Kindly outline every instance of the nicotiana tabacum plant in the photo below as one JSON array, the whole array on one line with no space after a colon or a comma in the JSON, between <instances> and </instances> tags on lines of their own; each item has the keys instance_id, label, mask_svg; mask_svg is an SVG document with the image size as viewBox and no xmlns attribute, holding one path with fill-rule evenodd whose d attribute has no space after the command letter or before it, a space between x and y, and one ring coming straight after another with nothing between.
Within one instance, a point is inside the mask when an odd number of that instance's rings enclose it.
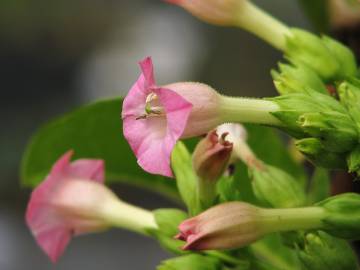
<instances>
[{"instance_id":1,"label":"nicotiana tabacum plant","mask_svg":"<svg viewBox=\"0 0 360 270\"><path fill-rule=\"evenodd\" d=\"M181 6L200 19L216 25L240 27L252 33L284 53L284 61L270 72L280 96L262 98L226 97L207 84L195 82L178 82L160 86L156 84L152 60L149 56L140 62L141 74L124 99L120 98L96 102L66 115L42 128L33 138L24 155L21 173L24 185L34 187L26 213L26 222L38 244L54 263L58 260L73 237L83 233L100 232L112 227L128 230L157 240L161 246L176 256L160 263L158 270L303 269L317 270L328 269L359 269L357 259L348 241L360 239L360 194L348 193L331 196L329 170L340 169L360 175L360 78L353 53L345 46L330 37L318 36L304 30L288 27L247 0L170 0L173 4ZM150 189L179 203L179 209L158 209L151 211L124 202L104 184L105 175L108 183L123 182ZM289 136L300 158L294 158L294 150L287 147L277 131L281 131ZM304 159L313 163L312 175L305 171Z\"/></svg>"}]
</instances>

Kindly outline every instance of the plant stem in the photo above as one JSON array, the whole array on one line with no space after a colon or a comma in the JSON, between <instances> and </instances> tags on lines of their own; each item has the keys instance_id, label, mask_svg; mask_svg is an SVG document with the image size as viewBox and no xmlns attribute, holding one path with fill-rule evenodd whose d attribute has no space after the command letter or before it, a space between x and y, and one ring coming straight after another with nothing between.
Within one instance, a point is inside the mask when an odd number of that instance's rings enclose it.
<instances>
[{"instance_id":1,"label":"plant stem","mask_svg":"<svg viewBox=\"0 0 360 270\"><path fill-rule=\"evenodd\" d=\"M234 122L247 123L264 124L278 126L282 126L282 123L275 117L270 113L280 110L280 107L274 102L266 100L251 98L238 98L232 97L222 96L220 102L220 114L222 118L223 122Z\"/></svg>"},{"instance_id":2,"label":"plant stem","mask_svg":"<svg viewBox=\"0 0 360 270\"><path fill-rule=\"evenodd\" d=\"M315 229L319 229L323 227L322 219L327 215L324 209L320 207L304 207L302 208L273 209L261 209L259 214L261 219L262 228L264 231L264 233L268 233L285 231L298 230Z\"/></svg>"},{"instance_id":3,"label":"plant stem","mask_svg":"<svg viewBox=\"0 0 360 270\"><path fill-rule=\"evenodd\" d=\"M269 43L274 47L284 52L286 48L286 36L290 36L291 32L287 26L270 15L249 1L244 1L238 13L237 20L237 25L242 28L250 32Z\"/></svg>"},{"instance_id":4,"label":"plant stem","mask_svg":"<svg viewBox=\"0 0 360 270\"><path fill-rule=\"evenodd\" d=\"M156 229L157 225L155 221L153 213L151 211L140 208L126 203L119 200L118 202L111 204L111 206L106 209L107 214L105 218L112 226L122 228L145 235L149 235L146 229L151 228Z\"/></svg>"}]
</instances>

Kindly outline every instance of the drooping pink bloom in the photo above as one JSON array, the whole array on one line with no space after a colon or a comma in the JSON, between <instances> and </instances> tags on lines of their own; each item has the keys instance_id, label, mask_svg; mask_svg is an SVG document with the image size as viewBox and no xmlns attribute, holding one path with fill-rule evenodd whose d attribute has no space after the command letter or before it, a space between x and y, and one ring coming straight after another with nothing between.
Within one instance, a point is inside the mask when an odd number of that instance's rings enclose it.
<instances>
[{"instance_id":1,"label":"drooping pink bloom","mask_svg":"<svg viewBox=\"0 0 360 270\"><path fill-rule=\"evenodd\" d=\"M227 26L231 26L236 25L236 23L239 18L239 12L242 7L247 0L164 0L167 2L177 5L181 6L193 15L206 22L211 23L217 25Z\"/></svg>"},{"instance_id":2,"label":"drooping pink bloom","mask_svg":"<svg viewBox=\"0 0 360 270\"><path fill-rule=\"evenodd\" d=\"M152 59L148 57L140 62L142 73L139 78L130 90L123 103L122 115L124 136L128 141L137 158L139 164L145 171L156 174L172 177L172 172L170 166L170 155L178 139L181 138L201 135L207 132L213 128L220 122L217 109L220 97L215 90L204 84L187 82L183 83L174 83L162 87L156 85L153 72Z\"/></svg>"},{"instance_id":3,"label":"drooping pink bloom","mask_svg":"<svg viewBox=\"0 0 360 270\"><path fill-rule=\"evenodd\" d=\"M187 242L183 249L186 250L203 250L228 249L242 247L255 241L265 234L263 227L261 218L258 213L259 212L259 208L243 202L229 202L212 207L199 215L184 221L179 225L180 232L176 237L176 238Z\"/></svg>"},{"instance_id":4,"label":"drooping pink bloom","mask_svg":"<svg viewBox=\"0 0 360 270\"><path fill-rule=\"evenodd\" d=\"M26 221L37 242L43 250L50 258L54 263L61 256L73 235L100 230L106 228L106 223L100 217L99 212L101 212L104 202L110 198L115 196L103 186L104 178L104 164L102 160L88 159L82 159L72 162L70 160L73 153L69 151L60 158L54 165L50 173L46 178L33 192L29 201L26 213Z\"/></svg>"}]
</instances>

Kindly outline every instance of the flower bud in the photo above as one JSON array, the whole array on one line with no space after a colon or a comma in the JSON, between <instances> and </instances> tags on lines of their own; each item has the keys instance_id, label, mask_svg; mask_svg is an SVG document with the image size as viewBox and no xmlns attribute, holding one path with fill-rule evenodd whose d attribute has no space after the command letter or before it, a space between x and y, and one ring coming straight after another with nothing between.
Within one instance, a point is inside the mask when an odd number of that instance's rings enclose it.
<instances>
[{"instance_id":1,"label":"flower bud","mask_svg":"<svg viewBox=\"0 0 360 270\"><path fill-rule=\"evenodd\" d=\"M347 242L343 240L333 237L326 233L321 231L314 232L305 234L304 238L304 242L300 244L296 252L303 269L318 270L326 269L341 270L354 269L358 269L358 265L356 257L353 250Z\"/></svg>"},{"instance_id":2,"label":"flower bud","mask_svg":"<svg viewBox=\"0 0 360 270\"><path fill-rule=\"evenodd\" d=\"M193 166L195 171L198 176L198 185L199 199L204 208L212 206L216 198L216 185L217 181L224 173L227 168L232 152L233 144L225 140L228 133L224 133L219 136L215 130L207 134L207 136L198 143L193 154Z\"/></svg>"},{"instance_id":3,"label":"flower bud","mask_svg":"<svg viewBox=\"0 0 360 270\"><path fill-rule=\"evenodd\" d=\"M256 168L258 167L249 168L249 173L252 180L252 185L255 196L261 201L268 205L278 208L288 208L302 206L305 204L305 192L301 187L299 182L290 175L284 171L272 166L264 164L262 169Z\"/></svg>"},{"instance_id":4,"label":"flower bud","mask_svg":"<svg viewBox=\"0 0 360 270\"><path fill-rule=\"evenodd\" d=\"M197 250L226 249L242 247L252 243L268 233L307 229L319 228L323 225L321 219L324 215L324 210L320 207L293 208L285 209L267 209L261 208L242 202L229 202L212 207L199 215L182 222L179 227L180 232L176 238L187 242L183 249L188 250Z\"/></svg>"},{"instance_id":5,"label":"flower bud","mask_svg":"<svg viewBox=\"0 0 360 270\"><path fill-rule=\"evenodd\" d=\"M291 29L291 35L288 36L285 52L287 56L292 63L302 63L308 66L312 69L325 81L333 81L337 79L342 79L356 74L356 65L355 58L350 49L333 39L324 36L320 38L315 35L300 29Z\"/></svg>"},{"instance_id":6,"label":"flower bud","mask_svg":"<svg viewBox=\"0 0 360 270\"><path fill-rule=\"evenodd\" d=\"M273 78L275 87L281 95L290 93L301 92L309 88L322 93L326 94L327 92L326 87L320 78L313 70L302 64L296 65L292 65L279 63L279 72L275 70L272 70L271 74Z\"/></svg>"},{"instance_id":7,"label":"flower bud","mask_svg":"<svg viewBox=\"0 0 360 270\"><path fill-rule=\"evenodd\" d=\"M357 125L358 128L360 128L360 83L359 82L355 82L356 84L349 82L342 82L337 88L338 93L339 95L340 101L346 108L349 113L349 114Z\"/></svg>"},{"instance_id":8,"label":"flower bud","mask_svg":"<svg viewBox=\"0 0 360 270\"><path fill-rule=\"evenodd\" d=\"M229 249L227 248L241 247L249 244L260 238L264 233L261 228L260 220L258 214L259 208L246 203L238 202L232 202L230 203L226 203L215 206L197 216L187 220L180 224L179 228L180 232L178 238L187 242L188 243L182 249L189 250Z\"/></svg>"},{"instance_id":9,"label":"flower bud","mask_svg":"<svg viewBox=\"0 0 360 270\"><path fill-rule=\"evenodd\" d=\"M326 216L322 220L324 224L323 230L335 236L348 239L360 239L360 195L353 193L345 193L337 196L330 197L316 204L316 205L321 207L325 210Z\"/></svg>"},{"instance_id":10,"label":"flower bud","mask_svg":"<svg viewBox=\"0 0 360 270\"><path fill-rule=\"evenodd\" d=\"M335 76L336 76L338 71L340 67L337 61L333 56L331 52L323 42L322 39L311 33L307 31L295 28L291 30L292 35L288 37L285 52L290 61L296 63L302 63L308 66L316 72L321 78L325 80L329 80Z\"/></svg>"},{"instance_id":11,"label":"flower bud","mask_svg":"<svg viewBox=\"0 0 360 270\"><path fill-rule=\"evenodd\" d=\"M299 123L302 129L307 133L321 140L324 147L329 151L337 153L343 153L351 150L357 144L358 138L358 134L356 126L352 119L347 114L329 111L325 112L305 113L299 117Z\"/></svg>"},{"instance_id":12,"label":"flower bud","mask_svg":"<svg viewBox=\"0 0 360 270\"><path fill-rule=\"evenodd\" d=\"M315 138L304 138L306 139L296 140L295 144L298 150L317 166L326 168L341 169L346 169L346 154L341 154L327 151L322 143L319 139Z\"/></svg>"},{"instance_id":13,"label":"flower bud","mask_svg":"<svg viewBox=\"0 0 360 270\"><path fill-rule=\"evenodd\" d=\"M238 13L241 12L242 7L246 4L247 0L224 0L220 1L216 0L167 0L167 2L178 5L182 7L188 11L193 15L206 22L217 25L228 26L233 26L237 24Z\"/></svg>"}]
</instances>

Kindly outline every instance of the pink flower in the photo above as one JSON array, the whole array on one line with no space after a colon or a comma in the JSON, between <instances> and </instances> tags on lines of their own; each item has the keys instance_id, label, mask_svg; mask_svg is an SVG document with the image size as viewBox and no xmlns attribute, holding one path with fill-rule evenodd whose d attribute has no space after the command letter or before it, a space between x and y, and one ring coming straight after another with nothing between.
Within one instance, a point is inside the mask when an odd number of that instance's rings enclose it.
<instances>
[{"instance_id":1,"label":"pink flower","mask_svg":"<svg viewBox=\"0 0 360 270\"><path fill-rule=\"evenodd\" d=\"M137 158L139 164L146 172L172 177L172 172L170 166L170 155L176 143L180 138L196 136L206 133L217 125L219 121L218 110L219 95L213 89L206 85L198 83L176 83L161 87L156 85L154 80L152 60L149 57L140 62L142 73L136 83L133 85L123 103L122 115L124 136L128 141Z\"/></svg>"},{"instance_id":2,"label":"pink flower","mask_svg":"<svg viewBox=\"0 0 360 270\"><path fill-rule=\"evenodd\" d=\"M69 151L60 158L54 165L50 173L42 183L33 191L27 208L26 217L26 221L34 236L37 242L54 263L61 256L73 235L89 232L103 230L107 225L99 216L105 201L116 196L103 186L104 178L104 164L102 160L82 159L70 163L70 159L73 153Z\"/></svg>"},{"instance_id":3,"label":"pink flower","mask_svg":"<svg viewBox=\"0 0 360 270\"><path fill-rule=\"evenodd\" d=\"M206 137L201 140L197 145L193 154L193 166L198 176L203 180L207 182L216 182L223 174L229 164L233 146L230 142L226 140L227 133L222 133L220 137L214 129L213 131L209 132Z\"/></svg>"},{"instance_id":4,"label":"pink flower","mask_svg":"<svg viewBox=\"0 0 360 270\"><path fill-rule=\"evenodd\" d=\"M240 10L243 6L243 2L248 0L165 0L165 1L182 7L195 16L204 21L210 23L217 25L228 26L236 25L239 15Z\"/></svg>"},{"instance_id":5,"label":"pink flower","mask_svg":"<svg viewBox=\"0 0 360 270\"><path fill-rule=\"evenodd\" d=\"M179 226L180 233L176 237L177 239L186 241L187 242L183 249L186 250L203 250L226 249L242 247L251 243L262 237L265 233L263 229L262 221L258 214L260 209L247 203L239 202L229 202L212 207L199 215L184 221Z\"/></svg>"}]
</instances>

